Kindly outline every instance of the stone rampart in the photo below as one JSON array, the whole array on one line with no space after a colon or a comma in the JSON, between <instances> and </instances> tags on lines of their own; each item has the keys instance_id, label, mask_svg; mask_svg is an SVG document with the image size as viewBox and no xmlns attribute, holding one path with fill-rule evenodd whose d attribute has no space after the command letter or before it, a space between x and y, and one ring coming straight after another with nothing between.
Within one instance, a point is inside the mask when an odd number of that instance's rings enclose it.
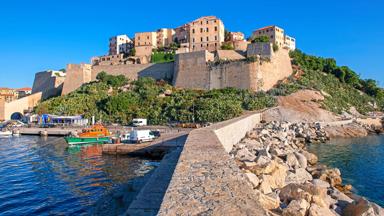
<instances>
[{"instance_id":1,"label":"stone rampart","mask_svg":"<svg viewBox=\"0 0 384 216\"><path fill-rule=\"evenodd\" d=\"M176 56L175 67L175 75L173 80L173 84L175 87L195 89L219 89L228 87L232 87L257 91L262 90L266 91L270 89L280 81L290 76L293 72L289 55L287 50L281 49L273 53L269 58L269 60L263 59L257 59L253 62L251 61L242 60L222 62L213 62L205 51L181 54Z\"/></svg>"},{"instance_id":2,"label":"stone rampart","mask_svg":"<svg viewBox=\"0 0 384 216\"><path fill-rule=\"evenodd\" d=\"M97 74L103 71L107 72L108 74L117 75L122 75L126 76L129 80L135 80L141 77L151 77L158 80L162 79L165 80L172 80L173 74L173 69L174 65L172 61L171 63L166 63L152 64L154 63L146 64L137 64L115 65L100 65L92 66L92 80L96 79Z\"/></svg>"},{"instance_id":3,"label":"stone rampart","mask_svg":"<svg viewBox=\"0 0 384 216\"><path fill-rule=\"evenodd\" d=\"M196 51L198 52L183 53L176 55L175 60L175 64L174 69L175 73L173 79L173 84L175 87L197 89L209 89L209 73L208 68L206 63L214 60L214 55L206 51Z\"/></svg>"},{"instance_id":4,"label":"stone rampart","mask_svg":"<svg viewBox=\"0 0 384 216\"><path fill-rule=\"evenodd\" d=\"M261 120L261 114L251 114L214 125L210 127L194 130L189 135L180 156L171 180L162 202L158 215L267 215L266 211L261 207L249 181L229 155L228 150L242 138L248 130L252 129Z\"/></svg>"},{"instance_id":5,"label":"stone rampart","mask_svg":"<svg viewBox=\"0 0 384 216\"><path fill-rule=\"evenodd\" d=\"M42 92L42 99L45 99L53 96L57 96L60 95L62 90L63 84L65 80L65 76L63 77L57 76L53 74L55 72L51 71L45 71L43 72L39 72L35 74L35 77L32 90L33 95L35 93Z\"/></svg>"},{"instance_id":6,"label":"stone rampart","mask_svg":"<svg viewBox=\"0 0 384 216\"><path fill-rule=\"evenodd\" d=\"M67 94L75 90L85 83L87 83L91 81L91 65L87 64L69 64L67 65L66 74L66 79L63 85L62 94L63 95Z\"/></svg>"}]
</instances>

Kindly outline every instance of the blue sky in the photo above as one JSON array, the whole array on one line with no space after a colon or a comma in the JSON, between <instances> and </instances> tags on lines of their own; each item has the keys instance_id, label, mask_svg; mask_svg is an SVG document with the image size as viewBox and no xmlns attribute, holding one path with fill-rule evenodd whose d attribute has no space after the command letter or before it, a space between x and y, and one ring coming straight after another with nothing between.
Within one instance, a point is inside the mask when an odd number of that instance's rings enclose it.
<instances>
[{"instance_id":1,"label":"blue sky","mask_svg":"<svg viewBox=\"0 0 384 216\"><path fill-rule=\"evenodd\" d=\"M384 2L380 0L357 1L357 0L290 1L206 1L195 0L193 5L188 5L191 1L128 1L116 0L112 1L86 0L50 0L20 0L18 1L3 1L0 6L0 86L15 87L32 86L35 72L50 69L57 69L65 68L67 63L74 63L89 62L92 56L107 54L108 47L108 37L118 34L126 34L133 36L134 32L155 30L161 27L176 27L204 15L215 15L222 19L226 29L233 31L241 31L248 35L255 29L264 26L274 24L284 28L287 34L296 37L298 48L309 54L335 58L339 65L347 65L360 74L364 78L375 78L383 87L384 81L384 14L382 10L384 6Z\"/></svg>"}]
</instances>

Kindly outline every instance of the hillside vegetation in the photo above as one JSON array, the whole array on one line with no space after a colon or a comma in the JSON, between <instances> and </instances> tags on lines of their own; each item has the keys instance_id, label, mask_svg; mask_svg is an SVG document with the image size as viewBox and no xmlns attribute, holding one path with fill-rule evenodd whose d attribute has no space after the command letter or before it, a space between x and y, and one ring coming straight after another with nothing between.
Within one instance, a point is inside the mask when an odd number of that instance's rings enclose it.
<instances>
[{"instance_id":1,"label":"hillside vegetation","mask_svg":"<svg viewBox=\"0 0 384 216\"><path fill-rule=\"evenodd\" d=\"M330 58L324 58L307 55L299 50L290 53L293 65L298 66L296 71L298 78L291 77L288 82L281 84L276 88L268 92L272 95L288 95L300 89L311 89L320 91L325 95L325 99L322 103L322 106L326 109L336 113L340 113L344 111L348 112L351 107L355 107L360 113L364 114L370 111L380 110L384 110L384 90L378 86L376 81L371 79L363 80L356 72L345 66L337 66L336 61Z\"/></svg>"},{"instance_id":2,"label":"hillside vegetation","mask_svg":"<svg viewBox=\"0 0 384 216\"><path fill-rule=\"evenodd\" d=\"M230 88L206 91L200 90L175 89L170 85L163 81L156 81L150 78L141 78L135 81L127 81L124 76L112 76L102 72L97 77L98 81L83 85L77 90L67 95L50 99L39 104L35 111L38 113L48 113L60 115L74 115L83 114L88 118L93 115L97 118L101 118L105 122L115 122L124 124L128 123L134 118L138 117L147 118L151 124L165 124L171 122L201 122L201 123L222 121L239 116L246 110L259 110L267 107L271 107L276 104L276 100L272 97L262 92L256 93L245 90L241 90Z\"/></svg>"}]
</instances>

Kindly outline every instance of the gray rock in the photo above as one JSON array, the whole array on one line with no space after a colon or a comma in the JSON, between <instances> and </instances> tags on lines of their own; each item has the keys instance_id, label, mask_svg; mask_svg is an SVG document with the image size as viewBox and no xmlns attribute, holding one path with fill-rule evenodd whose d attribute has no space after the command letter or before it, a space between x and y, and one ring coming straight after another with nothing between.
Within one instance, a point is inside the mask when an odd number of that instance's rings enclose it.
<instances>
[{"instance_id":1,"label":"gray rock","mask_svg":"<svg viewBox=\"0 0 384 216\"><path fill-rule=\"evenodd\" d=\"M305 199L298 199L300 200L295 200L291 201L287 207L287 208L284 209L282 213L283 216L306 216L307 214L307 210L309 209L310 205Z\"/></svg>"},{"instance_id":2,"label":"gray rock","mask_svg":"<svg viewBox=\"0 0 384 216\"><path fill-rule=\"evenodd\" d=\"M244 148L239 150L238 150L235 156L235 158L241 161L254 161L256 158L257 157L248 150L249 149Z\"/></svg>"},{"instance_id":3,"label":"gray rock","mask_svg":"<svg viewBox=\"0 0 384 216\"><path fill-rule=\"evenodd\" d=\"M294 168L299 168L300 166L300 164L294 153L288 153L286 156L286 163L289 167Z\"/></svg>"},{"instance_id":4,"label":"gray rock","mask_svg":"<svg viewBox=\"0 0 384 216\"><path fill-rule=\"evenodd\" d=\"M331 185L327 182L319 179L314 179L311 181L313 185L325 188L329 188L330 186Z\"/></svg>"},{"instance_id":5,"label":"gray rock","mask_svg":"<svg viewBox=\"0 0 384 216\"><path fill-rule=\"evenodd\" d=\"M307 166L307 160L305 156L297 152L294 152L295 155L299 163L301 168L306 168Z\"/></svg>"},{"instance_id":6,"label":"gray rock","mask_svg":"<svg viewBox=\"0 0 384 216\"><path fill-rule=\"evenodd\" d=\"M288 172L287 176L285 180L286 184L294 183L301 184L312 180L312 175L307 172L304 168L298 168L300 169L296 169L295 172Z\"/></svg>"}]
</instances>

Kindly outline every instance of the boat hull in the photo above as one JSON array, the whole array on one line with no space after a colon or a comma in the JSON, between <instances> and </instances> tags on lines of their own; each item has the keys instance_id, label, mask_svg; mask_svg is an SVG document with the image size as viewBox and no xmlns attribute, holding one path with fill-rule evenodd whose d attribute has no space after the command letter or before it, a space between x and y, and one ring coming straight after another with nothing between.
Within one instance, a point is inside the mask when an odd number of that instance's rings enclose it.
<instances>
[{"instance_id":1,"label":"boat hull","mask_svg":"<svg viewBox=\"0 0 384 216\"><path fill-rule=\"evenodd\" d=\"M101 144L108 143L110 139L109 137L65 137L66 142L70 145L75 145L88 144L92 143L97 144Z\"/></svg>"}]
</instances>

